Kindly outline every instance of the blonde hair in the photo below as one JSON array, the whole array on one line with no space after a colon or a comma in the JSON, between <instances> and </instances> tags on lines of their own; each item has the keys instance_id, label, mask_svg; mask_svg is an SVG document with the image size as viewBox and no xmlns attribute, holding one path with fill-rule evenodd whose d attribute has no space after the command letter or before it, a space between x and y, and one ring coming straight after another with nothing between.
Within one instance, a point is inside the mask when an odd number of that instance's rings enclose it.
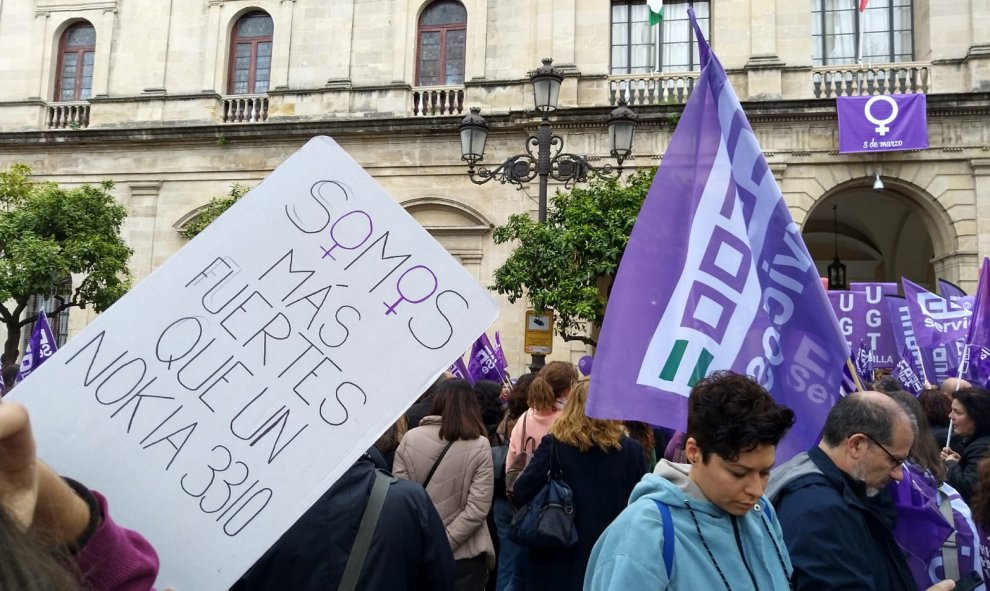
<instances>
[{"instance_id":1,"label":"blonde hair","mask_svg":"<svg viewBox=\"0 0 990 591\"><path fill-rule=\"evenodd\" d=\"M573 388L561 413L554 422L549 431L560 442L572 445L582 451L588 451L592 446L596 446L605 451L621 448L621 440L625 431L622 422L615 420L594 419L586 416L585 411L589 380L586 378L579 381Z\"/></svg>"},{"instance_id":2,"label":"blonde hair","mask_svg":"<svg viewBox=\"0 0 990 591\"><path fill-rule=\"evenodd\" d=\"M553 361L543 367L530 385L528 391L528 406L537 411L552 411L557 399L563 397L578 378L578 373L573 364L562 361Z\"/></svg>"}]
</instances>

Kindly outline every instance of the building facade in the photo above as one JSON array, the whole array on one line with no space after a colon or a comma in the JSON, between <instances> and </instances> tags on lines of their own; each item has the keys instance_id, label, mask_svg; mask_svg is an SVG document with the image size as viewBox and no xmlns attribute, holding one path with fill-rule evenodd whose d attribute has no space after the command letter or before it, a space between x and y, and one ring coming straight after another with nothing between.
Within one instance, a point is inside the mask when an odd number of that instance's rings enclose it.
<instances>
[{"instance_id":1,"label":"building facade","mask_svg":"<svg viewBox=\"0 0 990 591\"><path fill-rule=\"evenodd\" d=\"M68 185L114 179L116 197L130 209L124 235L135 250L131 268L139 280L185 243L178 232L212 196L226 193L232 183L253 186L313 135L331 135L480 281L487 285L512 246L492 244L491 229L516 212L536 212L536 188L471 184L461 160L457 126L469 107L479 106L492 128L484 163L495 164L520 151L538 124L528 75L547 56L566 74L553 124L567 151L609 162L605 118L623 97L641 118L630 166L657 166L698 73L697 52L687 18L688 2L665 1L663 23L652 26L644 0L0 0L0 166L26 162L38 177ZM932 287L939 276L972 290L982 256L990 254L990 1L983 0L870 0L862 13L857 0L697 0L692 4L741 101L787 201L822 272L838 251L852 281L896 280L902 275ZM842 155L837 152L836 96L926 92L930 148L922 151ZM523 370L523 302L512 305L498 296L503 311L498 323L514 374ZM585 346L557 341L553 358L577 360ZM70 334L92 319L87 311L72 312ZM878 175L886 189L871 189Z\"/></svg>"}]
</instances>

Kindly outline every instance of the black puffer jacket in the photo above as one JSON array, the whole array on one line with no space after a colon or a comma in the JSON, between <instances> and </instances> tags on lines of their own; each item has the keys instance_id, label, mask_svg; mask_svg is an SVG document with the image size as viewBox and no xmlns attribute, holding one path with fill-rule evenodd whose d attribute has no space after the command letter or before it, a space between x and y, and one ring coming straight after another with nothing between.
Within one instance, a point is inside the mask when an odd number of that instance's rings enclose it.
<instances>
[{"instance_id":1,"label":"black puffer jacket","mask_svg":"<svg viewBox=\"0 0 990 591\"><path fill-rule=\"evenodd\" d=\"M385 463L379 452L373 448L357 461L251 568L230 591L290 590L297 591L332 591L337 590L373 484L376 469L384 469ZM451 590L454 576L454 561L442 522L425 490L417 483L400 479L391 483L357 587L362 591L416 591Z\"/></svg>"},{"instance_id":2,"label":"black puffer jacket","mask_svg":"<svg viewBox=\"0 0 990 591\"><path fill-rule=\"evenodd\" d=\"M971 497L978 482L978 466L979 462L990 455L990 435L982 435L965 440L963 449L959 462L947 462L947 472L946 481L959 492L967 504L971 502Z\"/></svg>"}]
</instances>

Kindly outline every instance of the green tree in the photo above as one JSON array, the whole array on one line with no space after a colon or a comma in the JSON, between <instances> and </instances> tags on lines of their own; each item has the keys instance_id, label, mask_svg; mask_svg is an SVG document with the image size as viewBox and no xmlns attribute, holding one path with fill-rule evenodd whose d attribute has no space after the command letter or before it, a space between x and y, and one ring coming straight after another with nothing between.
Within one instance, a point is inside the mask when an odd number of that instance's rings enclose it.
<instances>
[{"instance_id":1,"label":"green tree","mask_svg":"<svg viewBox=\"0 0 990 591\"><path fill-rule=\"evenodd\" d=\"M127 263L132 251L120 236L120 230L127 211L111 195L112 181L66 189L50 182L34 182L29 179L30 169L24 165L15 165L0 173L0 303L0 318L8 330L3 352L6 358L12 359L18 347L22 327L34 322L38 316L21 317L32 295L51 295L57 283L71 277L73 288L66 294L55 293L56 307L48 312L53 316L68 308L92 306L98 312L105 310L129 289L130 279Z\"/></svg>"},{"instance_id":2,"label":"green tree","mask_svg":"<svg viewBox=\"0 0 990 591\"><path fill-rule=\"evenodd\" d=\"M187 239L191 239L200 233L211 223L248 192L248 188L241 186L237 184L233 184L226 195L215 197L210 200L201 210L198 215L184 226L180 231L180 235Z\"/></svg>"},{"instance_id":3,"label":"green tree","mask_svg":"<svg viewBox=\"0 0 990 591\"><path fill-rule=\"evenodd\" d=\"M604 316L605 304L620 261L636 219L656 172L655 168L641 170L620 179L595 176L588 185L565 192L558 191L552 196L546 223L541 225L527 214L517 214L493 231L495 244L516 242L517 246L503 265L496 270L492 289L514 302L525 295L533 309L550 309L556 312L555 329L565 340L597 345L597 334Z\"/></svg>"}]
</instances>

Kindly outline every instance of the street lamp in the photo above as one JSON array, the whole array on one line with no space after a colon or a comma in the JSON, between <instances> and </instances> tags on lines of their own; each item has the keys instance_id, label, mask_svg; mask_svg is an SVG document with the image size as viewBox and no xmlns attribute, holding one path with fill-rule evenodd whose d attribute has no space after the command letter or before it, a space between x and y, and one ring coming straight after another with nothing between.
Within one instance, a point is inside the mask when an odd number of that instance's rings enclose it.
<instances>
[{"instance_id":1,"label":"street lamp","mask_svg":"<svg viewBox=\"0 0 990 591\"><path fill-rule=\"evenodd\" d=\"M584 156L563 152L563 139L553 133L549 119L550 112L556 110L563 74L552 66L552 58L543 58L542 65L531 74L535 109L540 112L542 120L535 135L526 139L525 152L511 156L492 170L484 167L476 168L483 158L489 128L478 107L472 108L459 127L461 141L462 159L468 163L467 173L472 182L480 185L495 179L503 184L512 183L520 190L533 179L539 177L538 219L541 224L546 222L548 181L550 177L566 186L576 182L586 182L590 171L603 176L622 175L623 163L631 154L638 118L622 99L606 120L610 145L610 155L618 161L615 167L610 164L595 167ZM533 367L542 367L545 355L533 355Z\"/></svg>"},{"instance_id":2,"label":"street lamp","mask_svg":"<svg viewBox=\"0 0 990 591\"><path fill-rule=\"evenodd\" d=\"M638 118L622 99L606 120L610 144L610 153L617 161L617 165L594 166L583 156L563 152L563 139L553 134L548 114L556 109L563 75L552 66L552 59L545 58L542 65L531 76L534 93L534 104L542 119L536 135L527 139L524 153L511 156L494 169L475 168L483 158L489 127L478 108L472 108L459 127L461 139L462 159L468 163L468 174L472 182L480 185L493 180L516 185L518 189L539 176L539 222L546 222L547 187L550 178L568 185L574 182L585 182L590 171L603 175L621 175L623 162L631 155Z\"/></svg>"}]
</instances>

